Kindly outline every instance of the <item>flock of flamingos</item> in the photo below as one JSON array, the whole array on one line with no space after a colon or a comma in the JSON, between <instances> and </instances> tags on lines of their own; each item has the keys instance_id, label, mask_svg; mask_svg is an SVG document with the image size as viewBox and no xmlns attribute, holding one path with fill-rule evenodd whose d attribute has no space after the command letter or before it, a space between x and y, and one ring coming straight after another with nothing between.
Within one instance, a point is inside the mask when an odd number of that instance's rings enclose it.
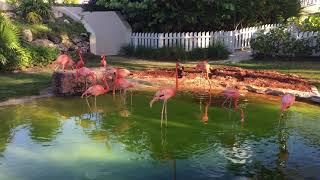
<instances>
[{"instance_id":1,"label":"flock of flamingos","mask_svg":"<svg viewBox=\"0 0 320 180\"><path fill-rule=\"evenodd\" d=\"M80 78L85 78L85 90L82 94L81 98L85 97L86 99L91 96L95 96L95 106L96 104L96 97L107 93L111 90L109 84L108 86L107 80L111 80L112 84L112 91L114 95L118 89L120 93L126 94L127 90L134 87L134 84L127 80L126 78L131 74L129 70L122 68L114 68L108 65L106 59L105 55L101 55L101 61L100 66L106 69L106 72L102 79L102 83L99 85L95 72L85 66L85 62L83 58L81 49L78 47L77 53L79 60L75 63L69 55L65 54L60 54L54 62L55 67L55 71L59 69L64 70L68 68L74 69L75 67L76 73L76 81ZM155 101L163 101L163 104L161 114L161 127L165 115L166 125L167 123L167 101L176 95L179 87L179 83L178 79L182 77L181 69L184 67L177 61L175 71L175 86L173 87L162 88L156 92L153 98L150 102L150 109ZM231 107L231 103L234 102L234 108L238 110L238 100L241 95L237 89L233 88L227 88L221 93L226 98L224 103L229 101ZM281 103L281 115L283 115L283 112L294 104L295 100L295 95L287 93L282 96ZM196 70L202 72L204 75L205 79L209 80L210 66L207 61L200 61L195 67ZM88 87L88 78L91 78L94 82L93 86ZM244 121L243 112L241 110L241 121ZM204 119L208 118L206 115ZM88 101L87 102L90 108ZM207 106L206 109L207 112Z\"/></svg>"}]
</instances>

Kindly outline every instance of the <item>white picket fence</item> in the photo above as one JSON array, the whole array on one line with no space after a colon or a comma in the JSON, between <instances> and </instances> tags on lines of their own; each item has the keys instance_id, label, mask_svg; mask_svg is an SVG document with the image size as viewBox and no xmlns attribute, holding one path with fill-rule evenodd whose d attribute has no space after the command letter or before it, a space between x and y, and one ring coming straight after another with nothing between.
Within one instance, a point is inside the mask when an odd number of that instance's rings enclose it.
<instances>
[{"instance_id":1,"label":"white picket fence","mask_svg":"<svg viewBox=\"0 0 320 180\"><path fill-rule=\"evenodd\" d=\"M301 7L306 7L316 5L320 5L320 0L301 0Z\"/></svg>"},{"instance_id":2,"label":"white picket fence","mask_svg":"<svg viewBox=\"0 0 320 180\"><path fill-rule=\"evenodd\" d=\"M258 27L251 27L233 31L204 32L194 32L172 33L132 33L131 38L131 44L135 47L141 46L146 47L154 48L171 47L176 46L183 47L187 52L195 48L205 48L215 43L221 43L227 47L229 51L234 52L235 50L244 49L250 48L250 41L255 33L260 30L263 30L270 31L268 30L281 26L277 24L272 25L271 24Z\"/></svg>"}]
</instances>

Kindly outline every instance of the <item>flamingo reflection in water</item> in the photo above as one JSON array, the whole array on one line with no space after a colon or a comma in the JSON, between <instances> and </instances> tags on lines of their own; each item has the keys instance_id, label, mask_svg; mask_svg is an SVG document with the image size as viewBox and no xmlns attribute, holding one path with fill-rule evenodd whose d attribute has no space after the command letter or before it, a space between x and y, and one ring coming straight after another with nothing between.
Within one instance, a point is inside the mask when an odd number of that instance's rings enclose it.
<instances>
[{"instance_id":1,"label":"flamingo reflection in water","mask_svg":"<svg viewBox=\"0 0 320 180\"><path fill-rule=\"evenodd\" d=\"M222 95L226 98L222 105L224 107L225 104L229 102L229 107L231 110L232 103L233 101L234 106L234 110L239 111L240 111L240 114L241 120L240 120L243 124L244 120L244 113L243 109L246 107L241 107L246 105L247 104L243 104L239 109L239 104L238 106L240 96L242 96L244 95L240 93L238 89L232 88L226 88L226 89L222 91Z\"/></svg>"},{"instance_id":2,"label":"flamingo reflection in water","mask_svg":"<svg viewBox=\"0 0 320 180\"><path fill-rule=\"evenodd\" d=\"M160 159L163 161L168 162L172 161L173 175L173 180L176 180L177 175L176 166L176 159L171 157L173 156L171 155L169 151L168 153L167 144L168 146L167 137L167 128L161 128L161 143L162 153Z\"/></svg>"}]
</instances>

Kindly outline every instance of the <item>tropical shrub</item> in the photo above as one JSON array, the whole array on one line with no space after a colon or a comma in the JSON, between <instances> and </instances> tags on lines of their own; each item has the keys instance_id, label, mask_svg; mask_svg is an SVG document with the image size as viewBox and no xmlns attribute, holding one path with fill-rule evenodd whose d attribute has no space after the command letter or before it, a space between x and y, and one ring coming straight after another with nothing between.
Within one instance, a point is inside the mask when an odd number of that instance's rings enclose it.
<instances>
[{"instance_id":1,"label":"tropical shrub","mask_svg":"<svg viewBox=\"0 0 320 180\"><path fill-rule=\"evenodd\" d=\"M175 47L170 47L156 48L158 49L153 48L149 48L141 46L136 47L136 48L130 45L122 47L120 53L125 56L141 58L147 59L168 60L173 60L180 59L185 60L208 59L226 59L230 53L222 44L218 43L217 44L210 46L207 48L196 48L191 51L187 51L182 47L177 46Z\"/></svg>"},{"instance_id":2,"label":"tropical shrub","mask_svg":"<svg viewBox=\"0 0 320 180\"><path fill-rule=\"evenodd\" d=\"M313 54L313 52L319 52L319 46L320 38L316 36L308 38L299 38L295 35L289 32L284 28L277 28L279 29L274 29L266 33L262 31L256 34L256 37L251 40L251 46L253 50L255 57L300 57L309 56Z\"/></svg>"},{"instance_id":3,"label":"tropical shrub","mask_svg":"<svg viewBox=\"0 0 320 180\"><path fill-rule=\"evenodd\" d=\"M0 69L10 69L14 67L22 67L28 64L31 58L30 54L26 49L22 47L19 41L19 32L17 28L12 24L10 20L5 17L4 15L0 14Z\"/></svg>"},{"instance_id":4,"label":"tropical shrub","mask_svg":"<svg viewBox=\"0 0 320 180\"><path fill-rule=\"evenodd\" d=\"M38 24L42 22L42 17L36 13L34 12L29 12L26 17L26 20L30 23L34 24Z\"/></svg>"},{"instance_id":5,"label":"tropical shrub","mask_svg":"<svg viewBox=\"0 0 320 180\"><path fill-rule=\"evenodd\" d=\"M55 60L59 53L58 49L54 48L50 48L41 46L34 46L27 44L25 44L26 49L30 52L31 56L31 60L29 64L29 66L44 66L49 64L54 60Z\"/></svg>"}]
</instances>

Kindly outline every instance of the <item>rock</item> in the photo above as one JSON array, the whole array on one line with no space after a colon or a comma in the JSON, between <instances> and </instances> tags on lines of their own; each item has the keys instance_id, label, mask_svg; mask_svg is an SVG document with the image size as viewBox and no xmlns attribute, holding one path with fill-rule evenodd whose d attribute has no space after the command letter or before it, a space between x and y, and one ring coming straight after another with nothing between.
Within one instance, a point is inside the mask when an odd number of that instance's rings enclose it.
<instances>
[{"instance_id":1,"label":"rock","mask_svg":"<svg viewBox=\"0 0 320 180\"><path fill-rule=\"evenodd\" d=\"M31 42L33 45L40 46L55 48L56 46L54 43L47 39L37 39Z\"/></svg>"},{"instance_id":2,"label":"rock","mask_svg":"<svg viewBox=\"0 0 320 180\"><path fill-rule=\"evenodd\" d=\"M53 12L54 18L59 19L57 18L62 18L63 17L63 13L59 11L55 11Z\"/></svg>"},{"instance_id":3,"label":"rock","mask_svg":"<svg viewBox=\"0 0 320 180\"><path fill-rule=\"evenodd\" d=\"M60 51L64 51L64 52L68 51L69 48L68 48L62 44L58 44L58 48Z\"/></svg>"},{"instance_id":4,"label":"rock","mask_svg":"<svg viewBox=\"0 0 320 180\"><path fill-rule=\"evenodd\" d=\"M246 88L247 91L260 94L264 94L266 92L260 88L252 86L247 85Z\"/></svg>"},{"instance_id":5,"label":"rock","mask_svg":"<svg viewBox=\"0 0 320 180\"><path fill-rule=\"evenodd\" d=\"M313 96L309 99L312 101L316 103L319 103L320 105L320 96Z\"/></svg>"},{"instance_id":6,"label":"rock","mask_svg":"<svg viewBox=\"0 0 320 180\"><path fill-rule=\"evenodd\" d=\"M87 38L89 38L89 37L88 33L81 33L80 36Z\"/></svg>"},{"instance_id":7,"label":"rock","mask_svg":"<svg viewBox=\"0 0 320 180\"><path fill-rule=\"evenodd\" d=\"M284 93L282 91L271 89L267 89L265 92L266 94L276 96L282 96Z\"/></svg>"},{"instance_id":8,"label":"rock","mask_svg":"<svg viewBox=\"0 0 320 180\"><path fill-rule=\"evenodd\" d=\"M76 44L82 41L82 39L78 37L74 37L73 39L72 37L72 41L75 45Z\"/></svg>"},{"instance_id":9,"label":"rock","mask_svg":"<svg viewBox=\"0 0 320 180\"><path fill-rule=\"evenodd\" d=\"M49 40L56 44L62 43L60 42L62 41L61 38L56 36L52 34L48 34L47 36Z\"/></svg>"},{"instance_id":10,"label":"rock","mask_svg":"<svg viewBox=\"0 0 320 180\"><path fill-rule=\"evenodd\" d=\"M67 24L70 24L70 21L66 19L64 19L63 22Z\"/></svg>"},{"instance_id":11,"label":"rock","mask_svg":"<svg viewBox=\"0 0 320 180\"><path fill-rule=\"evenodd\" d=\"M33 38L33 34L30 29L23 29L22 32L22 38L27 41L30 42L32 42Z\"/></svg>"}]
</instances>

